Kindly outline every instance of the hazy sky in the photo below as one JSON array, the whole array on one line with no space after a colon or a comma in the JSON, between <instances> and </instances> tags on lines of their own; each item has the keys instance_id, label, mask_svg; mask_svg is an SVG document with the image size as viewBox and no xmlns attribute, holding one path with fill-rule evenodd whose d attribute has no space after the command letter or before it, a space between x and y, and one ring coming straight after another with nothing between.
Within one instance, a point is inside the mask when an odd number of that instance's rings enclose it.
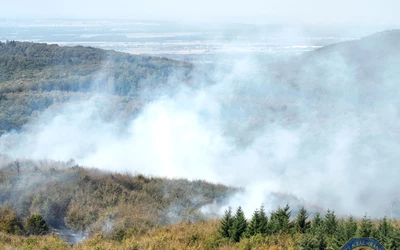
<instances>
[{"instance_id":1,"label":"hazy sky","mask_svg":"<svg viewBox=\"0 0 400 250\"><path fill-rule=\"evenodd\" d=\"M400 6L400 0L245 0L157 0L115 0L111 1L91 0L70 0L66 1L44 0L16 0L12 1L4 1L0 10L0 18L109 18L167 20L200 21L215 20L225 20L236 21L235 17L239 20L250 19L266 22L298 22L312 24L381 24L400 25L400 17L398 13Z\"/></svg>"}]
</instances>

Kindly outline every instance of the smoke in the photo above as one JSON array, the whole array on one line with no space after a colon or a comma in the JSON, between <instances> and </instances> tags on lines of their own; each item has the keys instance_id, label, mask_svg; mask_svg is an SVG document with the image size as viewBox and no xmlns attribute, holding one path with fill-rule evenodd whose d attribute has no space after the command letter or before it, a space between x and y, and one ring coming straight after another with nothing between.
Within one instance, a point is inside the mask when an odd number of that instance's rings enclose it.
<instances>
[{"instance_id":1,"label":"smoke","mask_svg":"<svg viewBox=\"0 0 400 250\"><path fill-rule=\"evenodd\" d=\"M213 182L243 187L245 192L232 196L227 206L242 206L248 215L262 204L268 211L288 202L309 207L331 208L340 214L383 216L387 215L390 202L398 196L399 185L396 167L400 159L400 151L398 80L393 64L381 65L371 72L364 72L366 62L348 60L346 54L333 52L325 55L320 51L312 60L304 59L316 55L312 53L296 59L301 63L283 63L285 69L251 56L238 60L229 65L217 65L212 75L215 84L205 84L197 88L182 86L178 91L159 96L154 100L144 105L139 114L133 115L127 124L122 126L120 120L107 120L99 114L107 107L109 95L100 93L85 101L74 101L66 104L54 115L43 114L41 118L25 127L23 131L4 134L0 138L0 150L13 158L49 159L66 161L72 158L79 164L112 171L136 173L174 178L202 179ZM207 208L221 214L226 207L211 206ZM375 65L388 63L383 60ZM192 77L202 79L201 75Z\"/></svg>"}]
</instances>

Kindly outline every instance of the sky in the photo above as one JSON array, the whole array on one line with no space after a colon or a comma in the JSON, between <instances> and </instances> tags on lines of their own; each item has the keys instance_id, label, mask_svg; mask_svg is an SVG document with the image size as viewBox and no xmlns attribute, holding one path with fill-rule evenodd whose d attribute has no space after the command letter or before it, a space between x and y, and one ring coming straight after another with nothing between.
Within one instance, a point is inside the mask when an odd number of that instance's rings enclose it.
<instances>
[{"instance_id":1,"label":"sky","mask_svg":"<svg viewBox=\"0 0 400 250\"><path fill-rule=\"evenodd\" d=\"M400 25L400 15L395 11L400 9L400 0L394 0L274 0L195 0L144 0L115 0L111 1L83 0L56 1L52 0L15 0L13 1L4 1L0 10L0 18L18 19L23 18L59 18L118 19L164 20L175 21L211 21L215 20L232 21L253 20L268 23L279 23L334 24Z\"/></svg>"}]
</instances>

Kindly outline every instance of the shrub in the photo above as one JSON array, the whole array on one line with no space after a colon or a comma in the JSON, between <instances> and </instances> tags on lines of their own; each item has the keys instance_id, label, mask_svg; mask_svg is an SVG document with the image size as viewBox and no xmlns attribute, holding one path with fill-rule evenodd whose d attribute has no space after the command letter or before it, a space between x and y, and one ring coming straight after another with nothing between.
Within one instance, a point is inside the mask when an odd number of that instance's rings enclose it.
<instances>
[{"instance_id":1,"label":"shrub","mask_svg":"<svg viewBox=\"0 0 400 250\"><path fill-rule=\"evenodd\" d=\"M23 233L23 227L22 220L16 215L14 211L8 208L6 208L0 207L0 230L9 234L20 235Z\"/></svg>"},{"instance_id":2,"label":"shrub","mask_svg":"<svg viewBox=\"0 0 400 250\"><path fill-rule=\"evenodd\" d=\"M27 218L26 225L26 230L28 234L39 235L44 235L48 233L49 232L49 228L46 222L40 214L33 214Z\"/></svg>"}]
</instances>

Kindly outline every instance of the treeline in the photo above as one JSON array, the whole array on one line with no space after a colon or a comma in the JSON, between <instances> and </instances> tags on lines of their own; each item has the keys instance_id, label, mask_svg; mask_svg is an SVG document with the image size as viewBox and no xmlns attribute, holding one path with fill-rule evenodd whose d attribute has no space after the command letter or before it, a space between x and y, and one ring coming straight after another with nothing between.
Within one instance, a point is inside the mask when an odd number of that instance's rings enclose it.
<instances>
[{"instance_id":1,"label":"treeline","mask_svg":"<svg viewBox=\"0 0 400 250\"><path fill-rule=\"evenodd\" d=\"M170 74L179 70L187 75L191 69L192 65L164 58L136 55L81 46L67 47L60 46L52 44L9 41L5 43L0 42L0 82L9 82L10 80L17 81L18 85L25 82L25 86L13 86L12 82L5 86L1 86L1 92L14 90L18 91L29 90L44 90L48 91L55 90L76 91L89 90L85 83L96 78L102 79L102 73L107 75L106 82L109 77L113 77L115 82L115 87L114 91L118 94L125 95L133 88L137 88L140 80L151 79L160 81L154 83L160 84L166 83ZM96 71L100 71L98 75L92 76Z\"/></svg>"},{"instance_id":2,"label":"treeline","mask_svg":"<svg viewBox=\"0 0 400 250\"><path fill-rule=\"evenodd\" d=\"M239 242L243 239L256 237L261 241L267 237L283 235L302 235L295 244L302 249L339 249L348 241L352 238L357 237L365 238L370 237L375 237L386 249L400 249L400 230L394 222L389 220L385 217L376 222L372 220L365 215L362 219L357 221L354 217L350 216L346 219L339 219L333 210L328 210L323 217L317 212L311 219L306 209L302 207L293 219L289 204L283 208L279 208L268 216L265 211L263 206L254 212L250 220L246 219L241 207L237 208L236 213L232 214L231 208L225 211L218 230L220 236L228 239L232 242Z\"/></svg>"}]
</instances>

